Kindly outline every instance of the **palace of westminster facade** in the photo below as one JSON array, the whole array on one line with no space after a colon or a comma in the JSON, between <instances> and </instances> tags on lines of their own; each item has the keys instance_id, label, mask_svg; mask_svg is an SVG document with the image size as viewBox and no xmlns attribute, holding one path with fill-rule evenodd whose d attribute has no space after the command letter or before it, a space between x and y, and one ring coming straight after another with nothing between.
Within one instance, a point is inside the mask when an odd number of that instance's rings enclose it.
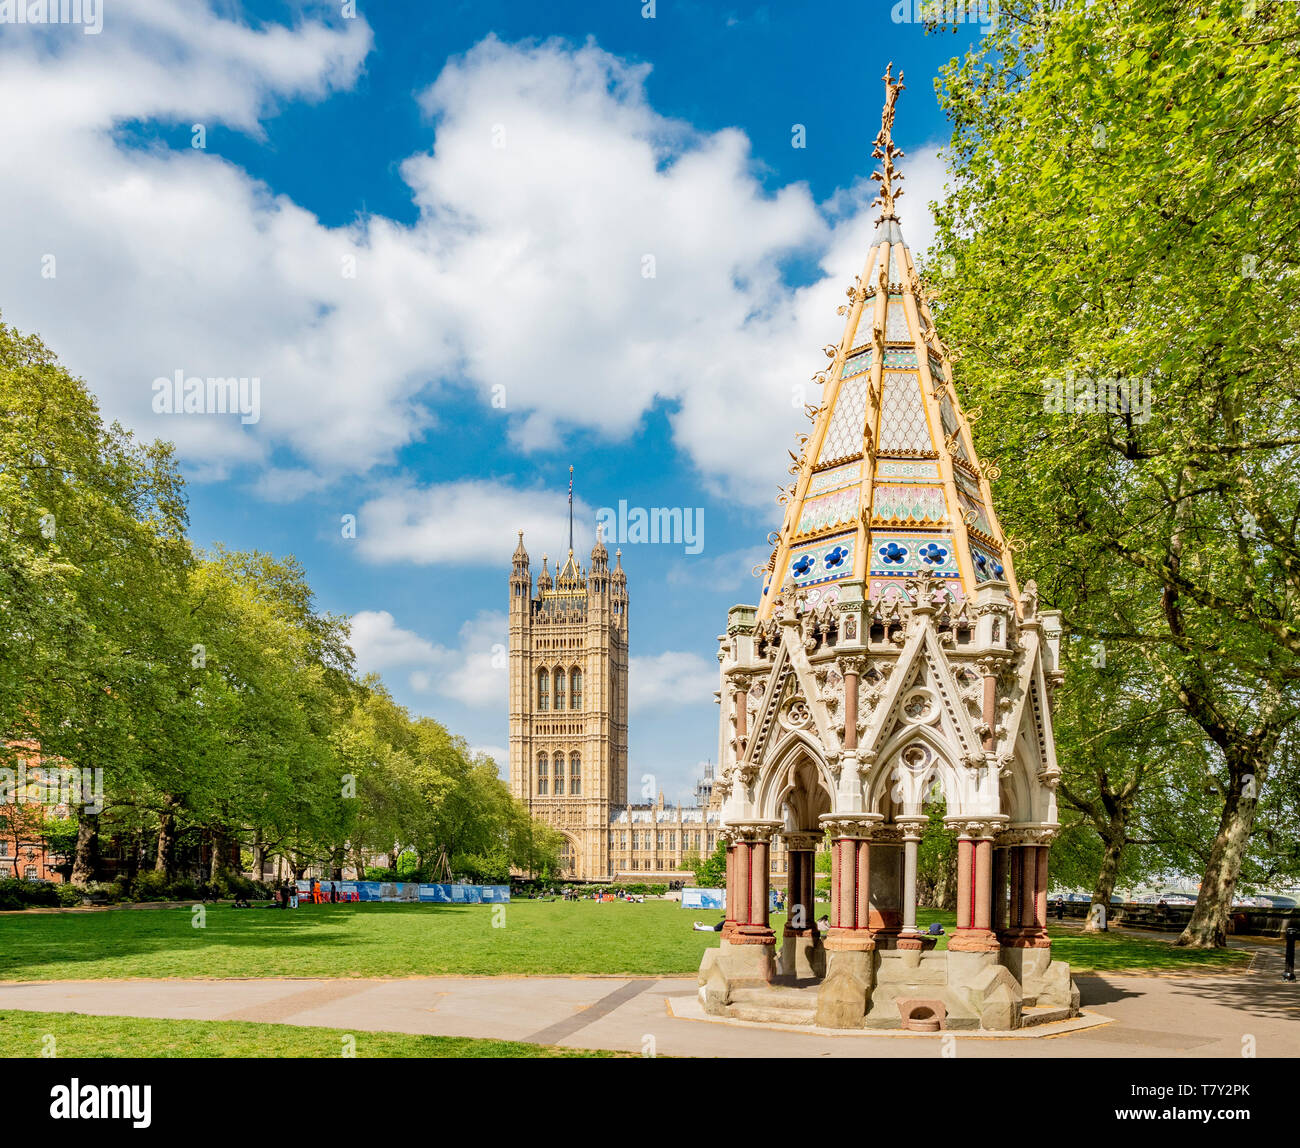
<instances>
[{"instance_id":1,"label":"palace of westminster facade","mask_svg":"<svg viewBox=\"0 0 1300 1148\"><path fill-rule=\"evenodd\" d=\"M720 842L721 819L710 776L699 781L694 806L666 806L662 792L642 804L629 803L628 726L629 599L619 551L611 571L606 547L598 539L585 571L570 549L566 563L552 575L545 556L535 587L521 532L509 581L509 774L511 790L533 815L564 834L561 868L564 877L580 881L690 882L692 872L682 864L691 854L707 858ZM775 881L784 870L784 853L776 852L772 864Z\"/></svg>"}]
</instances>

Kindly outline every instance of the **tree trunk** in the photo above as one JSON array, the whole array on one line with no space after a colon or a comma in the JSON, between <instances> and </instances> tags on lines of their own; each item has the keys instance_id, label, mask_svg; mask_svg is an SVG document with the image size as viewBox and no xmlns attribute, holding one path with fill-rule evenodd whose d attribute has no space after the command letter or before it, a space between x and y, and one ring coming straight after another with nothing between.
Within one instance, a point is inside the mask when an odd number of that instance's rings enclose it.
<instances>
[{"instance_id":1,"label":"tree trunk","mask_svg":"<svg viewBox=\"0 0 1300 1148\"><path fill-rule=\"evenodd\" d=\"M935 882L934 893L934 908L945 911L955 911L957 906L957 851L955 846L946 859L946 863Z\"/></svg>"},{"instance_id":2,"label":"tree trunk","mask_svg":"<svg viewBox=\"0 0 1300 1148\"><path fill-rule=\"evenodd\" d=\"M1084 928L1085 932L1107 931L1112 896L1116 884L1119 865L1126 842L1126 828L1121 818L1113 821L1109 831L1102 836L1104 849L1102 863L1095 884Z\"/></svg>"},{"instance_id":3,"label":"tree trunk","mask_svg":"<svg viewBox=\"0 0 1300 1148\"><path fill-rule=\"evenodd\" d=\"M155 871L164 872L170 881L173 875L175 837L175 819L170 810L165 810L160 816L158 841L154 867Z\"/></svg>"},{"instance_id":4,"label":"tree trunk","mask_svg":"<svg viewBox=\"0 0 1300 1148\"><path fill-rule=\"evenodd\" d=\"M127 874L128 882L134 882L139 872L144 847L143 838L143 828L137 828L132 835L127 867Z\"/></svg>"},{"instance_id":5,"label":"tree trunk","mask_svg":"<svg viewBox=\"0 0 1300 1148\"><path fill-rule=\"evenodd\" d=\"M210 847L208 873L208 882L214 882L227 870L226 859L226 851L228 847L228 839L223 829L219 828L210 831Z\"/></svg>"},{"instance_id":6,"label":"tree trunk","mask_svg":"<svg viewBox=\"0 0 1300 1148\"><path fill-rule=\"evenodd\" d=\"M1249 840L1257 806L1254 786L1261 777L1255 776L1249 796L1244 795L1242 784L1233 784L1226 797L1219 828L1211 847L1194 911L1182 934L1174 941L1177 945L1198 948L1226 948L1228 923L1235 887Z\"/></svg>"},{"instance_id":7,"label":"tree trunk","mask_svg":"<svg viewBox=\"0 0 1300 1148\"><path fill-rule=\"evenodd\" d=\"M83 810L79 818L71 880L72 884L83 888L95 879L98 857L98 815L88 813Z\"/></svg>"}]
</instances>

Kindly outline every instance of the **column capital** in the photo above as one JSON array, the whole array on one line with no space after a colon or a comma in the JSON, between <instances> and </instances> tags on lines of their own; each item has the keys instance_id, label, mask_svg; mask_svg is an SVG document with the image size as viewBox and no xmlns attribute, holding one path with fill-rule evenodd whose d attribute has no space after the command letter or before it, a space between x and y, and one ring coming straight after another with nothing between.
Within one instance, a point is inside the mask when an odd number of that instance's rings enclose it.
<instances>
[{"instance_id":1,"label":"column capital","mask_svg":"<svg viewBox=\"0 0 1300 1148\"><path fill-rule=\"evenodd\" d=\"M959 838L966 838L974 840L993 839L1010 818L1006 815L998 815L962 816L944 817L944 823L946 827L957 832Z\"/></svg>"},{"instance_id":2,"label":"column capital","mask_svg":"<svg viewBox=\"0 0 1300 1148\"><path fill-rule=\"evenodd\" d=\"M1014 656L1011 652L993 651L981 653L974 662L983 677L998 677L1014 660Z\"/></svg>"},{"instance_id":3,"label":"column capital","mask_svg":"<svg viewBox=\"0 0 1300 1148\"><path fill-rule=\"evenodd\" d=\"M1044 825L1040 826L1007 826L998 835L996 843L1001 846L1050 846L1059 833L1060 825Z\"/></svg>"},{"instance_id":4,"label":"column capital","mask_svg":"<svg viewBox=\"0 0 1300 1148\"><path fill-rule=\"evenodd\" d=\"M836 659L837 667L843 676L856 675L860 676L865 663L865 657L859 656L841 656Z\"/></svg>"},{"instance_id":5,"label":"column capital","mask_svg":"<svg viewBox=\"0 0 1300 1148\"><path fill-rule=\"evenodd\" d=\"M787 850L791 852L800 851L804 852L815 851L822 840L822 835L814 832L798 831L800 832L782 832L778 835L783 838Z\"/></svg>"},{"instance_id":6,"label":"column capital","mask_svg":"<svg viewBox=\"0 0 1300 1148\"><path fill-rule=\"evenodd\" d=\"M747 692L752 684L753 678L753 674L750 670L734 669L727 672L727 677L729 682L734 689L740 692Z\"/></svg>"},{"instance_id":7,"label":"column capital","mask_svg":"<svg viewBox=\"0 0 1300 1148\"><path fill-rule=\"evenodd\" d=\"M929 823L929 817L924 815L895 816L895 823L898 827L904 840L919 841Z\"/></svg>"},{"instance_id":8,"label":"column capital","mask_svg":"<svg viewBox=\"0 0 1300 1148\"><path fill-rule=\"evenodd\" d=\"M751 844L769 842L774 834L782 828L782 821L756 821L754 822L736 822L725 826L722 833L729 842Z\"/></svg>"},{"instance_id":9,"label":"column capital","mask_svg":"<svg viewBox=\"0 0 1300 1148\"><path fill-rule=\"evenodd\" d=\"M820 815L819 821L824 828L829 830L833 839L846 838L867 839L871 837L874 825L883 821L883 815L874 813L833 813Z\"/></svg>"}]
</instances>

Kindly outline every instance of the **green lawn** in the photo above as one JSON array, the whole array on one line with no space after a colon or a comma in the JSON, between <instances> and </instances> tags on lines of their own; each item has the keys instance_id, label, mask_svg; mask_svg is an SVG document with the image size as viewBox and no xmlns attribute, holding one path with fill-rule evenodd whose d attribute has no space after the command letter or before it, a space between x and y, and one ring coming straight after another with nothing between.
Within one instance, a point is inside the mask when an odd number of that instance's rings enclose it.
<instances>
[{"instance_id":1,"label":"green lawn","mask_svg":"<svg viewBox=\"0 0 1300 1148\"><path fill-rule=\"evenodd\" d=\"M377 904L309 906L293 911L208 906L204 929L193 928L189 909L6 914L0 917L0 980L94 979L132 977L348 977L352 976L605 974L616 975L690 974L698 968L703 950L717 943L717 934L692 932L692 919L717 920L719 913L679 909L674 902L618 903L517 901L505 907ZM1248 958L1239 953L1179 950L1158 936L1085 935L1064 928L1054 931L1054 953L1078 971L1133 969L1220 969ZM953 915L922 911L919 923L941 920L950 929ZM778 931L785 919L777 914L773 921Z\"/></svg>"},{"instance_id":2,"label":"green lawn","mask_svg":"<svg viewBox=\"0 0 1300 1148\"><path fill-rule=\"evenodd\" d=\"M59 1058L339 1058L349 1037L354 1043L349 1051L358 1058L623 1058L636 1054L566 1048L509 1041L347 1030L231 1021L170 1020L11 1010L0 1012L0 1058L34 1058L52 1046Z\"/></svg>"}]
</instances>

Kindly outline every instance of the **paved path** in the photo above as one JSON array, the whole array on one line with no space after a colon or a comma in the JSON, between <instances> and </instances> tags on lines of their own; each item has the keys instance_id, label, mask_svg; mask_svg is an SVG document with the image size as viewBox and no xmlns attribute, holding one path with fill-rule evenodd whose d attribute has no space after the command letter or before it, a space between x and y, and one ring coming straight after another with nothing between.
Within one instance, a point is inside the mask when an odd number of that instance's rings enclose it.
<instances>
[{"instance_id":1,"label":"paved path","mask_svg":"<svg viewBox=\"0 0 1300 1148\"><path fill-rule=\"evenodd\" d=\"M918 1058L940 1056L942 1036L829 1036L674 1017L669 1002L688 1003L696 991L695 978L432 977L399 979L266 980L157 980L0 983L0 1008L168 1018L245 1020L338 1028L361 1035L368 1030L500 1038L580 1047L627 1050L677 1056L881 1057ZM1063 1035L1022 1039L959 1037L955 1055L981 1057L1241 1057L1247 1039L1260 1057L1300 1057L1300 985L1280 982L1280 954L1265 952L1250 973L1176 977L1092 975L1078 976L1085 1009L1109 1018L1111 1023Z\"/></svg>"}]
</instances>

